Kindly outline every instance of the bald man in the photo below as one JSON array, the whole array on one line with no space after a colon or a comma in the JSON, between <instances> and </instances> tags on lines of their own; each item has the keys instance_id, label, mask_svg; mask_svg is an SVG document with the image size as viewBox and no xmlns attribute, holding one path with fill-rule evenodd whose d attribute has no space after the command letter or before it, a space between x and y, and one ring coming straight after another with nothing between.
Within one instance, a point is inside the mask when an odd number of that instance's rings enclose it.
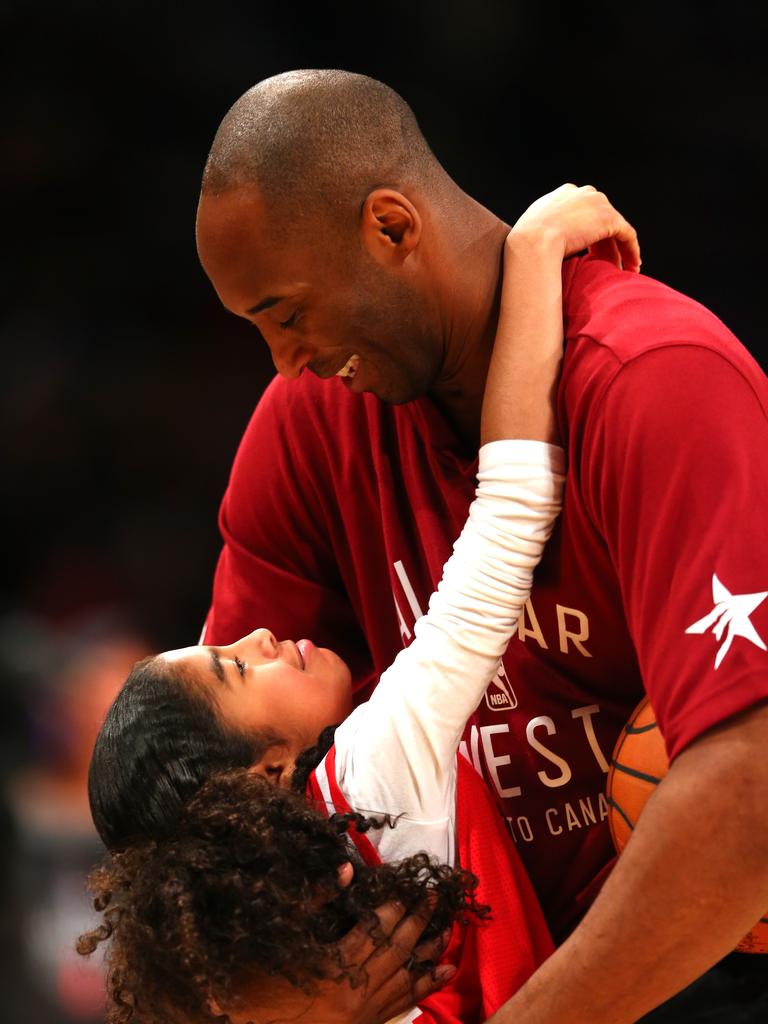
<instances>
[{"instance_id":1,"label":"bald man","mask_svg":"<svg viewBox=\"0 0 768 1024\"><path fill-rule=\"evenodd\" d=\"M768 733L768 546L764 542L768 489L768 383L752 359L714 315L655 281L621 272L604 261L577 257L563 267L567 342L557 410L570 465L565 510L540 569L520 630L465 734L464 753L486 777L527 866L560 948L494 1019L494 1024L629 1024L680 991L728 953L768 908L768 787L761 767ZM360 700L411 635L466 514L472 492L482 393L497 319L502 247L509 226L462 191L435 159L405 101L380 82L343 72L303 70L264 81L243 96L222 121L206 165L197 223L200 259L226 309L254 324L280 372L260 403L241 444L220 516L225 544L216 575L206 643L228 643L260 623L282 636L308 636L341 652L355 669ZM646 691L652 699L673 763L614 868L603 793L610 751L625 720ZM331 985L307 1011L313 1021L384 1021L374 1003L344 1011ZM659 1020L699 1021L701 1009L688 994ZM706 996L708 1013L716 1004L717 980ZM766 972L754 959L738 974Z\"/></svg>"}]
</instances>

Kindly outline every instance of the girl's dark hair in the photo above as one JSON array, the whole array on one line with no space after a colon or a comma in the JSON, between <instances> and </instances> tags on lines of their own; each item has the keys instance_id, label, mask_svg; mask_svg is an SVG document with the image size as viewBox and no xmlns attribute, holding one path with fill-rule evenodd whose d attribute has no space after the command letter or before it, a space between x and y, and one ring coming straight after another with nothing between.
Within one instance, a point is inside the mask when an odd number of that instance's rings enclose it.
<instances>
[{"instance_id":1,"label":"girl's dark hair","mask_svg":"<svg viewBox=\"0 0 768 1024\"><path fill-rule=\"evenodd\" d=\"M351 815L328 817L310 804L304 795L272 786L256 774L240 769L215 775L189 801L171 838L138 844L114 854L90 876L95 908L104 913L101 926L79 938L78 951L86 956L109 938L108 963L109 1024L228 1021L227 1011L247 1007L241 993L254 993L258 984L269 985L269 976L280 976L309 993L316 979L332 976L356 984L364 980L364 969L343 963L337 942L356 922L369 922L374 935L378 920L372 911L387 900L398 899L411 910L432 892L436 901L429 932L434 935L468 913L483 915L488 911L474 903L475 878L460 870L435 864L424 854L372 868L357 863L352 884L340 888L337 869L351 858L345 834Z\"/></svg>"},{"instance_id":2,"label":"girl's dark hair","mask_svg":"<svg viewBox=\"0 0 768 1024\"><path fill-rule=\"evenodd\" d=\"M185 803L215 772L253 765L277 739L277 735L265 733L246 735L223 724L216 712L214 695L157 656L137 663L113 703L100 730L91 759L88 783L91 812L96 827L107 848L114 851L148 839L159 840L173 835Z\"/></svg>"}]
</instances>

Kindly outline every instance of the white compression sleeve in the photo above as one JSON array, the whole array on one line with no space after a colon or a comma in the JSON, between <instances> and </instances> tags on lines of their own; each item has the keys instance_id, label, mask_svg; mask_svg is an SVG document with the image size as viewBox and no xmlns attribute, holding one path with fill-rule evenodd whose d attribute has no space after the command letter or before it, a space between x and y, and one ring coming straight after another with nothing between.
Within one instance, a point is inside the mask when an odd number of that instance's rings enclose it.
<instances>
[{"instance_id":1,"label":"white compression sleeve","mask_svg":"<svg viewBox=\"0 0 768 1024\"><path fill-rule=\"evenodd\" d=\"M416 637L423 636L430 630L442 630L454 644L477 656L499 658L504 652L514 630L521 610L530 593L533 571L538 563L561 506L564 477L564 452L558 447L535 441L494 441L481 449L476 497L470 509L467 522L444 569L442 580L430 601L428 614L416 625Z\"/></svg>"},{"instance_id":2,"label":"white compression sleeve","mask_svg":"<svg viewBox=\"0 0 768 1024\"><path fill-rule=\"evenodd\" d=\"M532 577L561 505L564 477L564 453L560 448L540 442L505 439L481 448L477 492L464 528L444 569L443 579L429 603L429 612L416 624L414 641L383 675L370 701L356 710L337 732L337 747L351 794L370 801L368 807L429 817L451 802L452 795L446 788L446 774L452 772L456 749L464 726L494 676L531 589Z\"/></svg>"}]
</instances>

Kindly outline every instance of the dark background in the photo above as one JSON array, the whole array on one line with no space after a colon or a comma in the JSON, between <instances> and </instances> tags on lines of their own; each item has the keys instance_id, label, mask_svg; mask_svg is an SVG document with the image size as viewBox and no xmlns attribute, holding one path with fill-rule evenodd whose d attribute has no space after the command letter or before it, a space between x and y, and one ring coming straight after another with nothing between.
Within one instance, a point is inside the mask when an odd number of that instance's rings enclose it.
<instances>
[{"instance_id":1,"label":"dark background","mask_svg":"<svg viewBox=\"0 0 768 1024\"><path fill-rule=\"evenodd\" d=\"M223 313L197 262L192 229L201 169L216 126L230 104L258 79L294 67L340 67L380 77L406 96L445 167L466 190L511 223L534 197L566 181L598 184L639 229L646 271L712 307L765 366L768 354L762 311L766 210L766 4L741 2L549 3L532 0L355 4L116 2L17 3L0 1L0 65L5 83L2 102L3 260L0 335L2 350L4 569L0 586L0 773L12 795L30 773L81 785L82 768L72 745L87 749L91 734L63 709L94 689L71 669L98 650L153 650L194 642L204 618L218 546L216 512L239 436L272 370L248 327ZM47 988L29 966L28 901L17 899L17 865L32 826L13 794L2 813L8 902L7 955L0 949L0 972L13 970L16 1000L0 1007L0 1022L12 1004L27 1020L90 1019L58 982Z\"/></svg>"}]
</instances>

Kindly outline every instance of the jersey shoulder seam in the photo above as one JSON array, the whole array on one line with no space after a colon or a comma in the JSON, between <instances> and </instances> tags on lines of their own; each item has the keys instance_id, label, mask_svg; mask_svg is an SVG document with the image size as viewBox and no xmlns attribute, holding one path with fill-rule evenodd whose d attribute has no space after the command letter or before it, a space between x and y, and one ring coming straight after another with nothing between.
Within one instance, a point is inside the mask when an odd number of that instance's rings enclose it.
<instances>
[{"instance_id":1,"label":"jersey shoulder seam","mask_svg":"<svg viewBox=\"0 0 768 1024\"><path fill-rule=\"evenodd\" d=\"M593 405L590 416L590 421L585 429L582 450L589 450L593 442L594 431L600 418L599 413L607 400L609 393L624 371L632 367L646 356L665 350L683 348L695 348L719 358L736 372L752 393L764 417L768 420L768 410L753 384L739 366L726 354L711 346L695 341L663 341L623 359L612 349L603 342L589 334L582 334L577 336L585 338L611 353L616 365L613 371L603 383L601 391ZM599 523L590 500L588 506L593 525L599 530Z\"/></svg>"}]
</instances>

